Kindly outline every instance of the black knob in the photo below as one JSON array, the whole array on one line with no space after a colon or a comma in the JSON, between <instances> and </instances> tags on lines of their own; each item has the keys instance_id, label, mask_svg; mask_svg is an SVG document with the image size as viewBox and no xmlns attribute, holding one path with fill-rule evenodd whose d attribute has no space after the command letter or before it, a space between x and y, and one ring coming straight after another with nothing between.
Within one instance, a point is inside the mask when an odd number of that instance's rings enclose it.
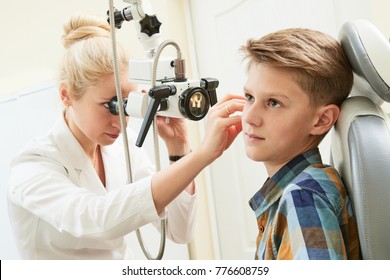
<instances>
[{"instance_id":1,"label":"black knob","mask_svg":"<svg viewBox=\"0 0 390 280\"><path fill-rule=\"evenodd\" d=\"M139 22L141 26L141 32L146 34L150 37L155 34L160 32L160 27L162 23L159 21L155 15L150 16L146 14L144 18Z\"/></svg>"}]
</instances>

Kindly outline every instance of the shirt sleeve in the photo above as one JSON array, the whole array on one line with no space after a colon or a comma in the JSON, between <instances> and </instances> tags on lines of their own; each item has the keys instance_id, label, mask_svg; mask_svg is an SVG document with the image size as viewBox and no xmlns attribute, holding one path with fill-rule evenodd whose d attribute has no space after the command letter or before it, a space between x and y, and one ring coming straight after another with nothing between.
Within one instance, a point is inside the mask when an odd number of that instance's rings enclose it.
<instances>
[{"instance_id":1,"label":"shirt sleeve","mask_svg":"<svg viewBox=\"0 0 390 280\"><path fill-rule=\"evenodd\" d=\"M168 233L168 237L173 241L177 243L189 243L192 239L195 221L197 205L197 194L191 195L184 191L168 205L167 209Z\"/></svg>"},{"instance_id":2,"label":"shirt sleeve","mask_svg":"<svg viewBox=\"0 0 390 280\"><path fill-rule=\"evenodd\" d=\"M184 191L183 191L170 203L160 215L160 218L167 218L167 237L171 240L177 243L188 243L191 241L193 234L195 221L197 206L197 194L191 195ZM154 167L144 149L134 149L135 145L133 144L130 146L133 147L132 154L135 160L133 164L134 170L135 180L139 180L146 176L150 176L155 173ZM132 130L128 132L130 142L135 144L135 138L136 136ZM153 222L153 225L160 231L160 219Z\"/></svg>"},{"instance_id":3,"label":"shirt sleeve","mask_svg":"<svg viewBox=\"0 0 390 280\"><path fill-rule=\"evenodd\" d=\"M324 196L309 190L295 189L289 192L285 192L281 199L274 221L273 247L274 253L278 259L292 259L315 260L338 259L347 259L345 247L337 216L333 209L331 202Z\"/></svg>"}]
</instances>

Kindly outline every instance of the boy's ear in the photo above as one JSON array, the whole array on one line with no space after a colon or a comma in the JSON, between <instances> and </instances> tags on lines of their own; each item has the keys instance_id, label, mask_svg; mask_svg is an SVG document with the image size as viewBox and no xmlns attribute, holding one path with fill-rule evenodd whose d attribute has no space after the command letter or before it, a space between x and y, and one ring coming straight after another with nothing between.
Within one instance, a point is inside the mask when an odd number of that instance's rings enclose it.
<instances>
[{"instance_id":1,"label":"boy's ear","mask_svg":"<svg viewBox=\"0 0 390 280\"><path fill-rule=\"evenodd\" d=\"M69 92L65 83L60 83L59 87L59 91L60 97L62 102L65 107L69 107L72 104Z\"/></svg>"},{"instance_id":2,"label":"boy's ear","mask_svg":"<svg viewBox=\"0 0 390 280\"><path fill-rule=\"evenodd\" d=\"M317 121L313 127L311 133L313 135L323 135L327 133L333 126L336 122L338 118L340 113L340 109L337 105L333 104L329 104L329 105L322 106L318 111L317 117L318 117Z\"/></svg>"}]
</instances>

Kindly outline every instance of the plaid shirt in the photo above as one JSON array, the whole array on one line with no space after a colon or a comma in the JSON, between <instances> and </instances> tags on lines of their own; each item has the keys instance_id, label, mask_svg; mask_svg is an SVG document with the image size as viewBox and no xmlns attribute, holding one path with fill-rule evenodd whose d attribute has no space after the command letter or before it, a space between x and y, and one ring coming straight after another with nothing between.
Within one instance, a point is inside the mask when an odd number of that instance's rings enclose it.
<instances>
[{"instance_id":1,"label":"plaid shirt","mask_svg":"<svg viewBox=\"0 0 390 280\"><path fill-rule=\"evenodd\" d=\"M273 177L268 179L263 186L252 198L249 203L256 215L259 231L257 242L256 259L360 259L360 252L357 229L348 195L342 182L336 170L330 166L323 165L318 149L316 148L297 156L280 169Z\"/></svg>"}]
</instances>

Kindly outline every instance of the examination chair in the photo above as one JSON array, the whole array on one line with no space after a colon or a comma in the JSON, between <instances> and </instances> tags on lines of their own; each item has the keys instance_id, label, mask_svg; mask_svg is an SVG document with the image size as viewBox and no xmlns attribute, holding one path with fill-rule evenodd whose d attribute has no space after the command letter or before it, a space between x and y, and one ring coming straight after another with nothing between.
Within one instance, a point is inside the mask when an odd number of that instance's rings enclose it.
<instances>
[{"instance_id":1,"label":"examination chair","mask_svg":"<svg viewBox=\"0 0 390 280\"><path fill-rule=\"evenodd\" d=\"M390 102L390 43L373 24L364 20L359 20L352 22L348 22L343 25L339 35L339 40L346 53L354 71L354 84L351 94L342 104L340 116L332 134L330 161L339 172L345 184L351 200L357 223L362 255L363 259L390 259L390 244L389 240L390 230L390 118L383 109L383 102Z\"/></svg>"}]
</instances>

